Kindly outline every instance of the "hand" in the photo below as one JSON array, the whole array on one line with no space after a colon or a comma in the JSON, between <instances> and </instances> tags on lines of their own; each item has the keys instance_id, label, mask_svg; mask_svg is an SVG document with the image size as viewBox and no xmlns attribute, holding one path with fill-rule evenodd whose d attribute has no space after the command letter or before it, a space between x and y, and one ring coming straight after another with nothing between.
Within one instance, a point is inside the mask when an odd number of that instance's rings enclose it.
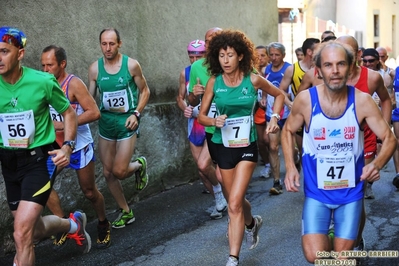
<instances>
[{"instance_id":1,"label":"hand","mask_svg":"<svg viewBox=\"0 0 399 266\"><path fill-rule=\"evenodd\" d=\"M184 111L184 116L187 118L191 118L192 116L193 111L193 107L191 106L187 106Z\"/></svg>"},{"instance_id":2,"label":"hand","mask_svg":"<svg viewBox=\"0 0 399 266\"><path fill-rule=\"evenodd\" d=\"M286 174L284 182L285 184L286 190L289 192L297 192L300 190L298 189L300 186L300 181L299 183L300 176L296 168L292 169L293 170L286 169Z\"/></svg>"},{"instance_id":3,"label":"hand","mask_svg":"<svg viewBox=\"0 0 399 266\"><path fill-rule=\"evenodd\" d=\"M274 117L273 117L269 120L271 121L267 123L266 131L265 129L266 134L273 133L277 133L280 128L279 127L277 123L277 119Z\"/></svg>"},{"instance_id":4,"label":"hand","mask_svg":"<svg viewBox=\"0 0 399 266\"><path fill-rule=\"evenodd\" d=\"M360 177L360 180L363 181L372 182L376 181L380 179L380 175L379 170L374 164L375 163L369 163L363 167L362 174Z\"/></svg>"},{"instance_id":5,"label":"hand","mask_svg":"<svg viewBox=\"0 0 399 266\"><path fill-rule=\"evenodd\" d=\"M219 128L220 128L224 127L226 118L227 118L227 115L224 114L224 115L217 116L215 119L215 126Z\"/></svg>"},{"instance_id":6,"label":"hand","mask_svg":"<svg viewBox=\"0 0 399 266\"><path fill-rule=\"evenodd\" d=\"M259 106L264 109L266 108L266 99L262 98L259 102Z\"/></svg>"},{"instance_id":7,"label":"hand","mask_svg":"<svg viewBox=\"0 0 399 266\"><path fill-rule=\"evenodd\" d=\"M70 161L70 156L72 152L71 148L68 146L64 145L61 149L58 149L50 151L48 153L51 157L52 160L56 166L61 167L65 167L69 165Z\"/></svg>"},{"instance_id":8,"label":"hand","mask_svg":"<svg viewBox=\"0 0 399 266\"><path fill-rule=\"evenodd\" d=\"M127 119L125 123L125 127L130 130L135 130L136 128L137 130L138 124L139 126L137 117L134 114L130 115Z\"/></svg>"},{"instance_id":9,"label":"hand","mask_svg":"<svg viewBox=\"0 0 399 266\"><path fill-rule=\"evenodd\" d=\"M205 91L205 87L204 86L200 84L200 80L201 79L197 78L197 85L196 83L193 87L193 93L196 97L200 95L203 95Z\"/></svg>"}]
</instances>

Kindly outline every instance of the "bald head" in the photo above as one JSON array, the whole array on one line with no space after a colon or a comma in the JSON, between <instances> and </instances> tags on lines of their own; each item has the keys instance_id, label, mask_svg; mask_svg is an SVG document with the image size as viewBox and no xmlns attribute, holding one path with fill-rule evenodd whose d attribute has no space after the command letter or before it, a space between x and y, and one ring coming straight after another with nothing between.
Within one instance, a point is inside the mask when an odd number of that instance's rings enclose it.
<instances>
[{"instance_id":1,"label":"bald head","mask_svg":"<svg viewBox=\"0 0 399 266\"><path fill-rule=\"evenodd\" d=\"M359 49L357 40L352 36L348 35L344 35L336 39L336 42L340 42L338 43L349 45L353 49L355 54L357 53Z\"/></svg>"},{"instance_id":2,"label":"bald head","mask_svg":"<svg viewBox=\"0 0 399 266\"><path fill-rule=\"evenodd\" d=\"M215 33L222 31L222 29L218 27L214 27L212 28L211 28L206 32L205 37L205 41L206 43L210 41Z\"/></svg>"},{"instance_id":3,"label":"bald head","mask_svg":"<svg viewBox=\"0 0 399 266\"><path fill-rule=\"evenodd\" d=\"M377 47L376 49L379 55L380 60L385 63L385 62L388 58L387 51L384 47Z\"/></svg>"}]
</instances>

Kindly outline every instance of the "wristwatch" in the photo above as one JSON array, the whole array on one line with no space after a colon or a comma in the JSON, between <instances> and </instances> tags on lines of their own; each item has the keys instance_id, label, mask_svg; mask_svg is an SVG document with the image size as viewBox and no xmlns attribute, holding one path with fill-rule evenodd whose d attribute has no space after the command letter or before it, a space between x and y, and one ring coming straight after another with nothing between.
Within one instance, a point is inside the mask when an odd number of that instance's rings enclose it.
<instances>
[{"instance_id":1,"label":"wristwatch","mask_svg":"<svg viewBox=\"0 0 399 266\"><path fill-rule=\"evenodd\" d=\"M72 151L75 149L76 142L73 140L67 140L69 141L64 141L62 146L66 145L70 147Z\"/></svg>"},{"instance_id":2,"label":"wristwatch","mask_svg":"<svg viewBox=\"0 0 399 266\"><path fill-rule=\"evenodd\" d=\"M280 119L280 115L276 113L274 113L270 116L272 117L276 117L277 121L281 120Z\"/></svg>"},{"instance_id":3,"label":"wristwatch","mask_svg":"<svg viewBox=\"0 0 399 266\"><path fill-rule=\"evenodd\" d=\"M139 119L140 121L140 112L136 110L133 112L133 115L135 115L138 121Z\"/></svg>"}]
</instances>

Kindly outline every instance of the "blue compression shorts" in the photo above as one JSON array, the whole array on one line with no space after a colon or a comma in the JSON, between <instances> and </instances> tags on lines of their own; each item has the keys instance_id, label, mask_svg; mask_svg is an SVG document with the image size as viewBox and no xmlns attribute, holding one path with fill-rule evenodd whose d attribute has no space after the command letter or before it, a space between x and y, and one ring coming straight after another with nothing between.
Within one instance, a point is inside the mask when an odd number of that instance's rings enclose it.
<instances>
[{"instance_id":1,"label":"blue compression shorts","mask_svg":"<svg viewBox=\"0 0 399 266\"><path fill-rule=\"evenodd\" d=\"M302 218L302 235L311 234L323 234L327 236L332 216L333 216L334 223L335 237L344 239L355 240L357 237L362 209L362 203L363 199L346 204L340 205L326 204L306 196L304 204Z\"/></svg>"}]
</instances>

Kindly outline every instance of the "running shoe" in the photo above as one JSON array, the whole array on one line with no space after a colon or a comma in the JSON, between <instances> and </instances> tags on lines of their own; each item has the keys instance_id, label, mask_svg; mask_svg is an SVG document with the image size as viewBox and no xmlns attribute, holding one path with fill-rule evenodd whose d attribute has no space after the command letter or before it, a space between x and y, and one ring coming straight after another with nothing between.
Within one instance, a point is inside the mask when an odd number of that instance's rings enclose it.
<instances>
[{"instance_id":1,"label":"running shoe","mask_svg":"<svg viewBox=\"0 0 399 266\"><path fill-rule=\"evenodd\" d=\"M122 208L118 217L112 224L112 227L117 229L124 228L125 226L130 224L134 222L135 220L134 214L131 208L130 212L125 212Z\"/></svg>"},{"instance_id":2,"label":"running shoe","mask_svg":"<svg viewBox=\"0 0 399 266\"><path fill-rule=\"evenodd\" d=\"M281 184L280 181L281 180L276 180L278 181L274 181L273 186L270 190L269 193L272 195L278 195L283 193L283 189Z\"/></svg>"},{"instance_id":3,"label":"running shoe","mask_svg":"<svg viewBox=\"0 0 399 266\"><path fill-rule=\"evenodd\" d=\"M54 250L58 250L64 247L67 240L68 233L62 232L59 233L58 232L53 241L53 248Z\"/></svg>"},{"instance_id":4,"label":"running shoe","mask_svg":"<svg viewBox=\"0 0 399 266\"><path fill-rule=\"evenodd\" d=\"M222 212L226 210L227 208L227 203L222 192L223 191L221 191L214 193L216 205L216 209L218 212Z\"/></svg>"},{"instance_id":5,"label":"running shoe","mask_svg":"<svg viewBox=\"0 0 399 266\"><path fill-rule=\"evenodd\" d=\"M393 180L392 182L394 186L398 189L399 189L399 174L396 174L396 175Z\"/></svg>"},{"instance_id":6,"label":"running shoe","mask_svg":"<svg viewBox=\"0 0 399 266\"><path fill-rule=\"evenodd\" d=\"M215 206L211 214L210 215L211 219L215 220L220 219L224 216L223 215L221 211L220 213L216 208L216 206Z\"/></svg>"},{"instance_id":7,"label":"running shoe","mask_svg":"<svg viewBox=\"0 0 399 266\"><path fill-rule=\"evenodd\" d=\"M70 219L77 223L78 227L77 231L72 234L70 233L66 236L69 238L75 240L75 241L77 245L82 247L83 251L83 253L87 253L90 251L91 247L91 239L89 234L85 230L87 222L86 214L84 212L80 211L76 211L72 214L71 212L69 219Z\"/></svg>"},{"instance_id":8,"label":"running shoe","mask_svg":"<svg viewBox=\"0 0 399 266\"><path fill-rule=\"evenodd\" d=\"M258 245L259 241L259 237L258 233L261 227L262 227L263 221L261 217L262 216L257 215L253 216L253 217L255 224L253 228L251 229L245 229L246 233L246 239L248 246L249 244L249 249L253 249Z\"/></svg>"},{"instance_id":9,"label":"running shoe","mask_svg":"<svg viewBox=\"0 0 399 266\"><path fill-rule=\"evenodd\" d=\"M142 165L141 169L140 169L135 172L136 179L135 183L136 187L136 189L141 191L141 190L145 189L148 184L149 179L148 181L147 166L147 162L145 157L143 156L140 157L136 160Z\"/></svg>"},{"instance_id":10,"label":"running shoe","mask_svg":"<svg viewBox=\"0 0 399 266\"><path fill-rule=\"evenodd\" d=\"M374 194L372 190L372 184L368 183L367 182L365 194L364 198L367 199L373 199L375 198Z\"/></svg>"},{"instance_id":11,"label":"running shoe","mask_svg":"<svg viewBox=\"0 0 399 266\"><path fill-rule=\"evenodd\" d=\"M239 265L239 261L234 257L230 256L229 257L227 261L226 266L234 266Z\"/></svg>"},{"instance_id":12,"label":"running shoe","mask_svg":"<svg viewBox=\"0 0 399 266\"><path fill-rule=\"evenodd\" d=\"M352 250L359 251L364 251L365 249L365 241L363 237L362 238L360 241L358 246L354 247L354 249Z\"/></svg>"},{"instance_id":13,"label":"running shoe","mask_svg":"<svg viewBox=\"0 0 399 266\"><path fill-rule=\"evenodd\" d=\"M260 172L260 177L265 178L269 178L271 174L271 170L270 165L265 165L265 166Z\"/></svg>"},{"instance_id":14,"label":"running shoe","mask_svg":"<svg viewBox=\"0 0 399 266\"><path fill-rule=\"evenodd\" d=\"M106 248L110 246L111 242L111 224L108 220L108 223L105 225L97 225L97 233L98 231L97 240L97 248L100 249Z\"/></svg>"}]
</instances>

